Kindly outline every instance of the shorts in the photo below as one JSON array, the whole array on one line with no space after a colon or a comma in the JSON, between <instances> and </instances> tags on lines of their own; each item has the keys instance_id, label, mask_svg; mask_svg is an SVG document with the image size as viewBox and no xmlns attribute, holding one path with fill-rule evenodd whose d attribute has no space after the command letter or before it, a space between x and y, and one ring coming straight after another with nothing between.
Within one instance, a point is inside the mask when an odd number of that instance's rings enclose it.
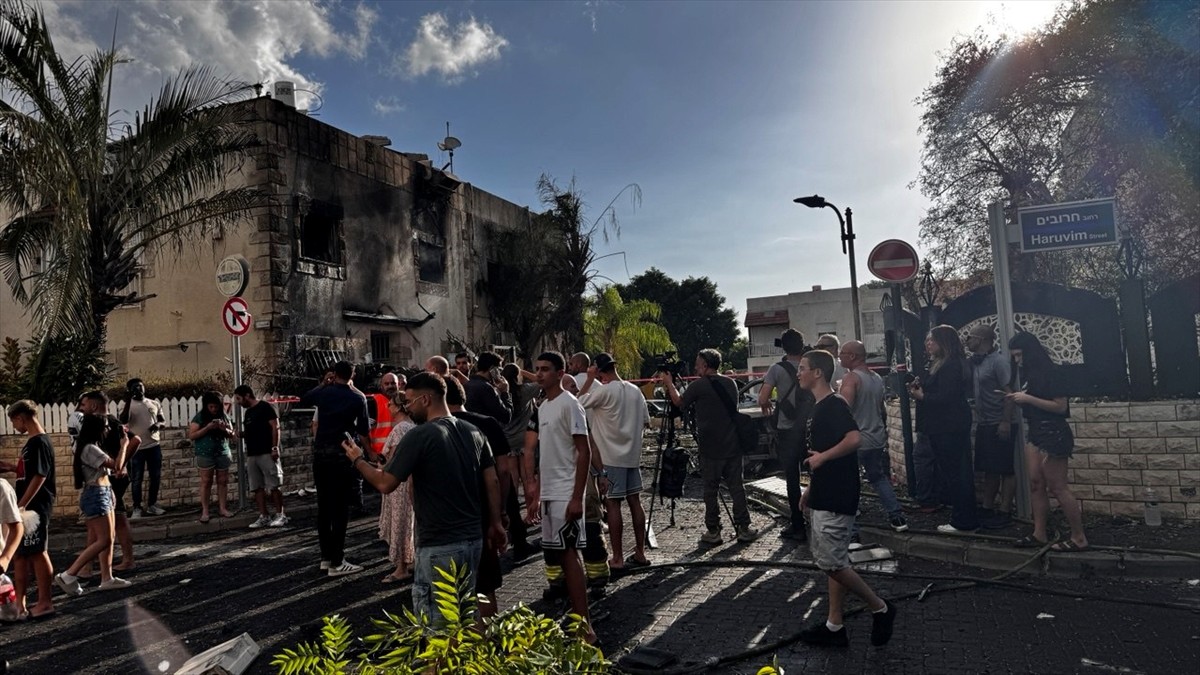
<instances>
[{"instance_id":1,"label":"shorts","mask_svg":"<svg viewBox=\"0 0 1200 675\"><path fill-rule=\"evenodd\" d=\"M476 573L476 594L491 595L502 586L502 574L499 556L491 547L484 547L480 555L478 567Z\"/></svg>"},{"instance_id":2,"label":"shorts","mask_svg":"<svg viewBox=\"0 0 1200 675\"><path fill-rule=\"evenodd\" d=\"M125 475L120 477L110 477L110 482L114 495L114 515L121 516L126 515L126 510L124 498L127 490L129 488L131 480L129 475Z\"/></svg>"},{"instance_id":3,"label":"shorts","mask_svg":"<svg viewBox=\"0 0 1200 675\"><path fill-rule=\"evenodd\" d=\"M469 587L475 586L475 576L483 546L481 538L434 546L418 546L415 559L412 595L414 614L427 616L434 627L443 627L447 621L437 609L433 595L435 582L443 581L443 577L435 570L439 568L448 572L453 561L460 566L466 566L468 574L467 582Z\"/></svg>"},{"instance_id":4,"label":"shorts","mask_svg":"<svg viewBox=\"0 0 1200 675\"><path fill-rule=\"evenodd\" d=\"M621 499L633 495L639 495L643 488L640 468L608 467L609 489L607 497L611 499Z\"/></svg>"},{"instance_id":5,"label":"shorts","mask_svg":"<svg viewBox=\"0 0 1200 675\"><path fill-rule=\"evenodd\" d=\"M542 549L563 550L570 548L578 550L586 547L586 535L583 518L567 520L565 513L569 500L564 500L542 502Z\"/></svg>"},{"instance_id":6,"label":"shorts","mask_svg":"<svg viewBox=\"0 0 1200 675\"><path fill-rule=\"evenodd\" d=\"M824 572L833 572L850 567L849 546L851 539L851 532L856 516L813 509L810 513L811 532L810 547L817 565Z\"/></svg>"},{"instance_id":7,"label":"shorts","mask_svg":"<svg viewBox=\"0 0 1200 675\"><path fill-rule=\"evenodd\" d=\"M974 467L976 471L984 473L1011 476L1015 474L1015 435L1013 425L1009 424L1010 434L1008 439L1001 439L998 434L999 424L981 424L976 426L975 441L975 456Z\"/></svg>"},{"instance_id":8,"label":"shorts","mask_svg":"<svg viewBox=\"0 0 1200 675\"><path fill-rule=\"evenodd\" d=\"M1027 420L1028 425L1027 442L1049 457L1067 459L1073 455L1073 434L1070 427L1065 418L1053 418L1055 419Z\"/></svg>"},{"instance_id":9,"label":"shorts","mask_svg":"<svg viewBox=\"0 0 1200 675\"><path fill-rule=\"evenodd\" d=\"M195 461L197 468L204 470L215 469L221 471L227 471L233 462L230 454L220 454L215 456L195 455Z\"/></svg>"},{"instance_id":10,"label":"shorts","mask_svg":"<svg viewBox=\"0 0 1200 675\"><path fill-rule=\"evenodd\" d=\"M48 527L53 506L52 502L48 504L44 503L33 509L27 509L21 513L25 530L23 539L16 553L20 556L31 556L48 552Z\"/></svg>"},{"instance_id":11,"label":"shorts","mask_svg":"<svg viewBox=\"0 0 1200 675\"><path fill-rule=\"evenodd\" d=\"M279 460L272 459L271 453L251 455L246 456L248 488L252 493L265 488L269 492L279 489L282 485L283 475L281 464Z\"/></svg>"},{"instance_id":12,"label":"shorts","mask_svg":"<svg viewBox=\"0 0 1200 675\"><path fill-rule=\"evenodd\" d=\"M115 500L113 490L107 485L85 485L80 494L80 509L85 519L91 519L108 515L113 513Z\"/></svg>"}]
</instances>

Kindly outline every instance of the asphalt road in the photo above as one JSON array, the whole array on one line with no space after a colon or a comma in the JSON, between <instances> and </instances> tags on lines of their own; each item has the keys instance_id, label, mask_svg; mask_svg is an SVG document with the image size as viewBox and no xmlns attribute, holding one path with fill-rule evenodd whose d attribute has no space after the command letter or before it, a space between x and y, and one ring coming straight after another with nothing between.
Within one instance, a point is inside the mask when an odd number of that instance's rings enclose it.
<instances>
[{"instance_id":1,"label":"asphalt road","mask_svg":"<svg viewBox=\"0 0 1200 675\"><path fill-rule=\"evenodd\" d=\"M264 650L249 672L271 674L270 657L281 649L316 636L322 615L340 612L361 629L384 609L398 610L410 602L409 590L378 583L389 570L371 518L352 523L347 558L368 566L361 574L331 580L319 573L312 520L298 520L285 530L228 532L202 536L186 543L172 540L139 545L139 570L127 576L136 584L128 590L58 599L58 614L50 619L0 627L0 654L11 663L11 673L170 673L189 656L247 631ZM776 651L788 673L1194 673L1200 661L1200 613L993 588L930 594L923 602L902 601L894 641L884 649L868 647L869 619L863 615L849 620L851 648L832 652L792 644ZM692 497L679 501L676 527L670 528L661 507L654 518L661 548L651 553L654 562L723 559L729 566L714 568L664 568L614 581L608 597L597 604L597 630L615 657L640 643L676 654L685 670L700 670L705 661L785 638L797 631L808 617L824 616L824 578L803 570L766 570L738 566L738 560L806 560L807 548L784 545L770 516L756 512L756 524L766 530L759 542L700 550L693 544L700 533L701 505ZM1160 583L1024 578L1020 579L1036 587L1200 605L1200 588L1182 582ZM525 600L541 611L558 611L539 601L545 578L537 556L512 569L499 596L502 606ZM908 559L898 565L903 573L952 576L982 572ZM871 576L871 583L888 596L922 589L926 581ZM770 658L765 656L721 666L711 672L753 673ZM58 569L70 560L71 551L53 556Z\"/></svg>"}]
</instances>

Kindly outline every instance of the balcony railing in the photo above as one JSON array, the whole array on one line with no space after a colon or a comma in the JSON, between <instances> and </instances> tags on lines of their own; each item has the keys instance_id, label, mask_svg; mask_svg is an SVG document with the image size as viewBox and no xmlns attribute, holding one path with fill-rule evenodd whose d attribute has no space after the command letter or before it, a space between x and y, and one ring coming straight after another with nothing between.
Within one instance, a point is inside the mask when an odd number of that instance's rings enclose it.
<instances>
[{"instance_id":1,"label":"balcony railing","mask_svg":"<svg viewBox=\"0 0 1200 675\"><path fill-rule=\"evenodd\" d=\"M772 343L763 344L759 343L751 343L749 346L749 358L762 357L782 357L785 353L782 348L776 346Z\"/></svg>"}]
</instances>

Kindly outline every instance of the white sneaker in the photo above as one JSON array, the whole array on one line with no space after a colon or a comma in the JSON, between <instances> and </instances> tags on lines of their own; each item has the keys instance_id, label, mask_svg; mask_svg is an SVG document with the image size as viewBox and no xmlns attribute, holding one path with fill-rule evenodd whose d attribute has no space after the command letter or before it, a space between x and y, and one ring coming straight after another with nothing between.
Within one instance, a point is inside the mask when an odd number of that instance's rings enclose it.
<instances>
[{"instance_id":1,"label":"white sneaker","mask_svg":"<svg viewBox=\"0 0 1200 675\"><path fill-rule=\"evenodd\" d=\"M54 576L55 583L69 596L79 596L85 593L78 578L65 572L60 572Z\"/></svg>"},{"instance_id":2,"label":"white sneaker","mask_svg":"<svg viewBox=\"0 0 1200 675\"><path fill-rule=\"evenodd\" d=\"M343 561L343 563L336 567L330 567L327 572L328 577L337 577L356 573L362 571L363 567L350 563L347 561Z\"/></svg>"},{"instance_id":3,"label":"white sneaker","mask_svg":"<svg viewBox=\"0 0 1200 675\"><path fill-rule=\"evenodd\" d=\"M975 532L974 530L959 529L950 524L945 524L937 526L937 532L945 534L969 534Z\"/></svg>"},{"instance_id":4,"label":"white sneaker","mask_svg":"<svg viewBox=\"0 0 1200 675\"><path fill-rule=\"evenodd\" d=\"M143 511L139 508L134 508L128 519L139 519L143 517Z\"/></svg>"},{"instance_id":5,"label":"white sneaker","mask_svg":"<svg viewBox=\"0 0 1200 675\"><path fill-rule=\"evenodd\" d=\"M159 516L163 515L167 512L157 505L150 505L145 509L145 513L149 515L155 516Z\"/></svg>"},{"instance_id":6,"label":"white sneaker","mask_svg":"<svg viewBox=\"0 0 1200 675\"><path fill-rule=\"evenodd\" d=\"M332 566L331 561L325 560L321 560L319 566L319 570L324 571L329 570Z\"/></svg>"},{"instance_id":7,"label":"white sneaker","mask_svg":"<svg viewBox=\"0 0 1200 675\"><path fill-rule=\"evenodd\" d=\"M289 523L289 519L284 513L280 513L269 520L268 527L273 528L284 527Z\"/></svg>"},{"instance_id":8,"label":"white sneaker","mask_svg":"<svg viewBox=\"0 0 1200 675\"><path fill-rule=\"evenodd\" d=\"M115 576L110 579L101 582L97 589L101 591L126 588L132 585L130 581Z\"/></svg>"},{"instance_id":9,"label":"white sneaker","mask_svg":"<svg viewBox=\"0 0 1200 675\"><path fill-rule=\"evenodd\" d=\"M249 525L249 528L253 529L257 529L261 528L266 527L271 523L271 518L266 515L260 515L256 520Z\"/></svg>"}]
</instances>

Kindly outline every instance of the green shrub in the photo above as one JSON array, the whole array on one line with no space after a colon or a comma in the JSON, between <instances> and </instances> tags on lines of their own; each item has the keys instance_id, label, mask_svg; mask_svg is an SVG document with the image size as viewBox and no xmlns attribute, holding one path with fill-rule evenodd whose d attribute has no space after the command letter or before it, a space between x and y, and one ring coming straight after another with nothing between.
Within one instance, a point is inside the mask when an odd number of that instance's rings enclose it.
<instances>
[{"instance_id":1,"label":"green shrub","mask_svg":"<svg viewBox=\"0 0 1200 675\"><path fill-rule=\"evenodd\" d=\"M450 571L436 570L442 579L434 582L434 601L446 625L437 628L407 609L400 616L385 612L383 619L371 619L376 632L356 641L348 621L339 615L325 616L320 643L303 643L276 655L271 663L283 675L381 674L400 675L419 673L513 674L610 673L611 665L599 650L581 639L586 631L579 616L569 615L565 629L559 623L520 604L487 620L483 633L476 631L473 617L476 604L474 589L468 584L467 570L452 563Z\"/></svg>"}]
</instances>

